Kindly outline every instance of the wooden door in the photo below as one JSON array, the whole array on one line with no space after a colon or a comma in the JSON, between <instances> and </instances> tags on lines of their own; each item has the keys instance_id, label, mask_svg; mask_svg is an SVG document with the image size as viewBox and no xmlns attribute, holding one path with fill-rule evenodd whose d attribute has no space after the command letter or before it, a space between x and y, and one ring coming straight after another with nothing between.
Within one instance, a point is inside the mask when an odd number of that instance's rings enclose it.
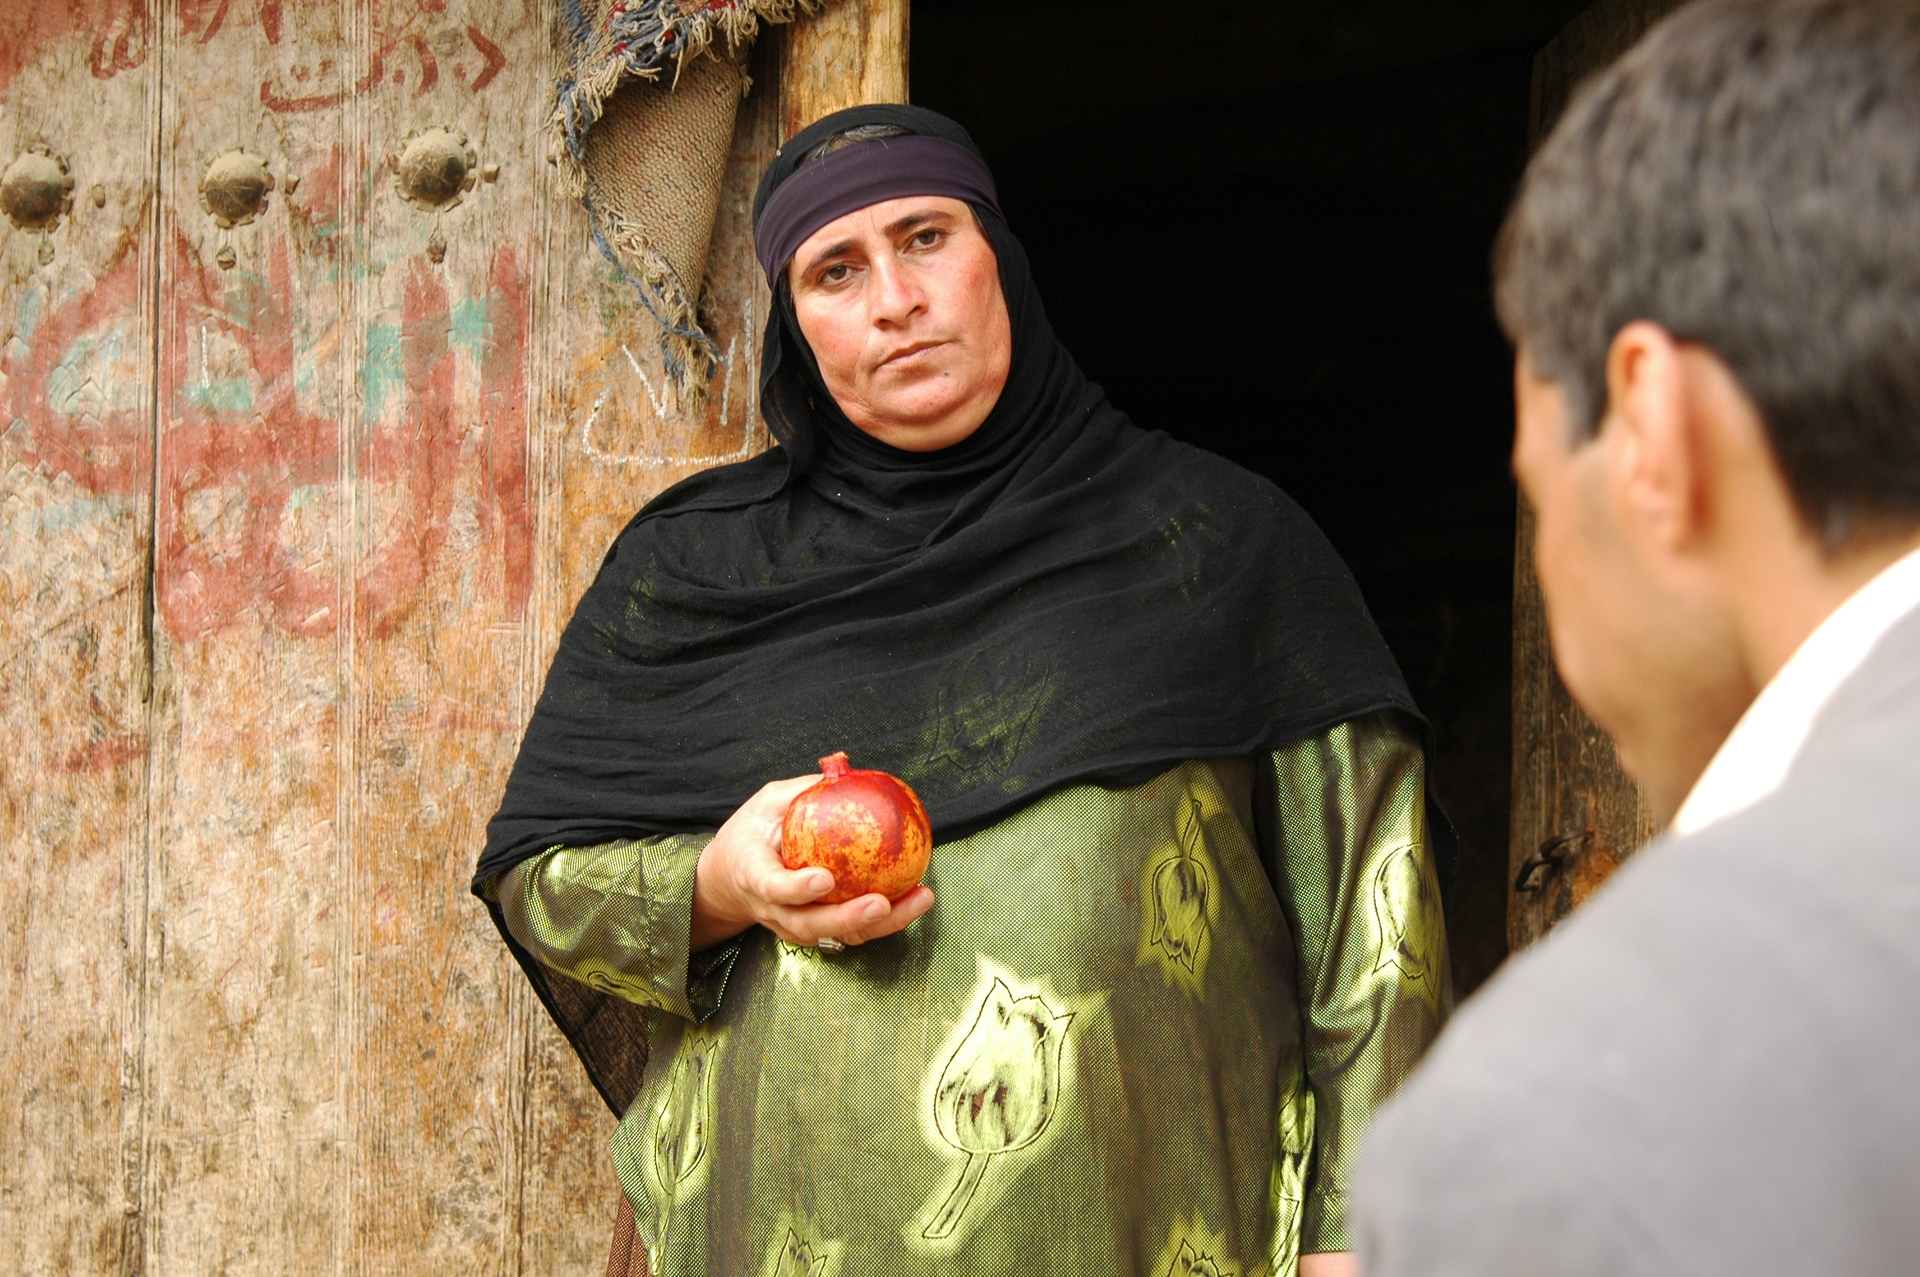
<instances>
[{"instance_id":1,"label":"wooden door","mask_svg":"<svg viewBox=\"0 0 1920 1277\"><path fill-rule=\"evenodd\" d=\"M0 1037L0 1269L31 1273L574 1273L602 1268L616 1187L603 1148L612 1122L465 889L472 863L560 629L613 534L639 504L681 477L767 446L756 408L758 337L768 299L750 254L749 197L788 117L905 94L905 0L843 0L782 40L763 36L733 145L708 279L723 378L697 420L673 412L628 288L592 248L584 212L559 193L545 161L544 121L557 72L547 0L56 0L0 13L0 164L11 179L0 242L0 711L7 747L0 759L0 995L14 1030ZM448 206L397 184L393 158L426 145L473 180Z\"/></svg>"},{"instance_id":2,"label":"wooden door","mask_svg":"<svg viewBox=\"0 0 1920 1277\"><path fill-rule=\"evenodd\" d=\"M139 1250L138 1191L143 1144L151 718L150 565L156 268L154 106L159 90L149 13L137 6L18 6L0 13L0 182L8 212L0 219L0 743L0 1006L6 1010L0 1050L0 1266L11 1272L119 1272Z\"/></svg>"},{"instance_id":3,"label":"wooden door","mask_svg":"<svg viewBox=\"0 0 1920 1277\"><path fill-rule=\"evenodd\" d=\"M1515 566L1513 786L1508 923L1510 947L1516 951L1537 939L1588 897L1624 859L1654 835L1651 815L1635 784L1620 770L1612 742L1574 702L1553 668L1540 594L1533 568L1533 515L1522 497L1517 521ZM1551 129L1580 80L1617 58L1679 0L1601 0L1574 18L1534 61L1530 134L1536 148Z\"/></svg>"}]
</instances>

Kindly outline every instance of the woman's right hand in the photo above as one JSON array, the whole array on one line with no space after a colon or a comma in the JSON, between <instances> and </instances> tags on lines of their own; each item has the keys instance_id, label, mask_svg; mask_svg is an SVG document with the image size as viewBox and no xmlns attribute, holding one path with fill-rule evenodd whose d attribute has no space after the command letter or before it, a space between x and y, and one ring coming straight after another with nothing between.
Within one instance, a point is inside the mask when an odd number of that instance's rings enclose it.
<instances>
[{"instance_id":1,"label":"woman's right hand","mask_svg":"<svg viewBox=\"0 0 1920 1277\"><path fill-rule=\"evenodd\" d=\"M780 857L781 826L791 800L821 780L817 774L767 783L723 824L699 859L693 896L690 951L697 952L736 936L758 923L788 942L811 947L827 936L852 946L900 931L933 906L932 890L921 884L892 902L877 892L832 905L813 903L833 889L833 875L819 867L788 871Z\"/></svg>"}]
</instances>

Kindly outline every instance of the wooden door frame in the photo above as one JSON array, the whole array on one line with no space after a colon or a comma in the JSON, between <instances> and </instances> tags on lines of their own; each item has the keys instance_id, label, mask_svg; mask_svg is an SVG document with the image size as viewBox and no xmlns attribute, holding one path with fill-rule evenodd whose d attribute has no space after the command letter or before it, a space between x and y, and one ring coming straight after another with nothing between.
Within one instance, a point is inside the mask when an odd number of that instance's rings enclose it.
<instances>
[{"instance_id":1,"label":"wooden door frame","mask_svg":"<svg viewBox=\"0 0 1920 1277\"><path fill-rule=\"evenodd\" d=\"M910 0L839 0L813 15L800 18L778 30L782 37L780 85L780 132L782 143L810 123L834 111L861 104L908 102L909 82Z\"/></svg>"},{"instance_id":2,"label":"wooden door frame","mask_svg":"<svg viewBox=\"0 0 1920 1277\"><path fill-rule=\"evenodd\" d=\"M1533 564L1534 516L1523 495L1518 498L1514 568L1512 798L1508 874L1508 941L1513 952L1532 944L1589 897L1623 861L1657 833L1640 789L1621 770L1613 742L1572 699L1553 665L1543 604ZM1581 80L1613 61L1681 0L1600 0L1571 20L1534 58L1529 128L1531 148L1539 148Z\"/></svg>"}]
</instances>

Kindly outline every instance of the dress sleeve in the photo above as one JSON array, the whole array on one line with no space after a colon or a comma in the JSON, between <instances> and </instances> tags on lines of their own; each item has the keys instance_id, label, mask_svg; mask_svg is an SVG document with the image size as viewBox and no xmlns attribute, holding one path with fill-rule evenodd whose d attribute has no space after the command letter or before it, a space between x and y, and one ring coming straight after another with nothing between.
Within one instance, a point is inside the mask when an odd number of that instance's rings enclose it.
<instances>
[{"instance_id":1,"label":"dress sleeve","mask_svg":"<svg viewBox=\"0 0 1920 1277\"><path fill-rule=\"evenodd\" d=\"M1302 1132L1311 1131L1300 1236L1301 1253L1349 1250L1345 1216L1346 1184L1370 1118L1409 1073L1452 1009L1452 989L1441 899L1428 836L1424 750L1411 722L1390 711L1354 719L1268 755L1260 789L1262 854L1295 938L1306 1088Z\"/></svg>"},{"instance_id":2,"label":"dress sleeve","mask_svg":"<svg viewBox=\"0 0 1920 1277\"><path fill-rule=\"evenodd\" d=\"M712 835L683 835L613 843L587 848L554 848L521 864L501 877L494 890L509 932L541 964L608 994L700 1022L717 1010L724 986L742 944L739 938L697 954L689 953L693 887L699 856Z\"/></svg>"}]
</instances>

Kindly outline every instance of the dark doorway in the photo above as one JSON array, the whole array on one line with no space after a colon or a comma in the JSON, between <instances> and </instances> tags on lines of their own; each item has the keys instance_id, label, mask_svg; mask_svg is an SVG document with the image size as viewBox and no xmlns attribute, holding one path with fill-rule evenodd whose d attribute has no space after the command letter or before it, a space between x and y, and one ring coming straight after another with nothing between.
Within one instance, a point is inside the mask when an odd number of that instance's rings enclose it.
<instances>
[{"instance_id":1,"label":"dark doorway","mask_svg":"<svg viewBox=\"0 0 1920 1277\"><path fill-rule=\"evenodd\" d=\"M1350 564L1439 740L1433 785L1460 831L1463 852L1449 910L1457 982L1464 995L1504 960L1511 719L1510 683L1514 497L1506 461L1511 431L1510 354L1491 317L1487 262L1493 235L1526 159L1531 60L1583 0L1323 0L1315 4L1236 0L1185 11L1138 3L914 0L911 81L914 100L958 118L971 130L995 168L1008 218L1027 246L1054 325L1087 370L1136 421L1221 453L1275 480L1314 516Z\"/></svg>"}]
</instances>

